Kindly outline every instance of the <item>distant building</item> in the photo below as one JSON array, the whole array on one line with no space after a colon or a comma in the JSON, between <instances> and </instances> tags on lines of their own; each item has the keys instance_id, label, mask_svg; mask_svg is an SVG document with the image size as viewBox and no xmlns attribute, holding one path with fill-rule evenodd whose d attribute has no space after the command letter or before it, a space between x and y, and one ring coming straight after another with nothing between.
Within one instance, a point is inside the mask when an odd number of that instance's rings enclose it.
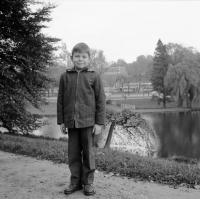
<instances>
[{"instance_id":1,"label":"distant building","mask_svg":"<svg viewBox=\"0 0 200 199\"><path fill-rule=\"evenodd\" d=\"M127 76L128 75L125 67L119 66L112 66L108 68L108 70L103 74L106 75L110 75L115 76L122 75Z\"/></svg>"},{"instance_id":2,"label":"distant building","mask_svg":"<svg viewBox=\"0 0 200 199\"><path fill-rule=\"evenodd\" d=\"M153 87L151 82L131 82L127 83L124 83L123 87L118 88L119 90L123 92L134 93L151 93L149 92L153 91Z\"/></svg>"},{"instance_id":3,"label":"distant building","mask_svg":"<svg viewBox=\"0 0 200 199\"><path fill-rule=\"evenodd\" d=\"M146 93L148 94L153 91L153 87L151 83L152 82L127 82L123 83L123 85L119 84L114 84L116 85L112 88L110 88L110 92L115 93L123 92L124 93L142 93L142 94Z\"/></svg>"}]
</instances>

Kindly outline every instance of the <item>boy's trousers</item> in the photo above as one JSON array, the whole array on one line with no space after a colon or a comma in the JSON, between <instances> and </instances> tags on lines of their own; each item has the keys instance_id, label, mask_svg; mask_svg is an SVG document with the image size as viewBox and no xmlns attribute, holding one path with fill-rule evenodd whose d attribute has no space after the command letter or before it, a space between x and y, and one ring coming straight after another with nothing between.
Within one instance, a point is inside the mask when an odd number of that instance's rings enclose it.
<instances>
[{"instance_id":1,"label":"boy's trousers","mask_svg":"<svg viewBox=\"0 0 200 199\"><path fill-rule=\"evenodd\" d=\"M92 184L94 180L95 164L95 153L93 141L93 133L92 135L93 129L93 125L92 127L80 128L69 128L68 130L68 134L69 138L68 139L68 153L69 167L71 174L71 183L74 184Z\"/></svg>"}]
</instances>

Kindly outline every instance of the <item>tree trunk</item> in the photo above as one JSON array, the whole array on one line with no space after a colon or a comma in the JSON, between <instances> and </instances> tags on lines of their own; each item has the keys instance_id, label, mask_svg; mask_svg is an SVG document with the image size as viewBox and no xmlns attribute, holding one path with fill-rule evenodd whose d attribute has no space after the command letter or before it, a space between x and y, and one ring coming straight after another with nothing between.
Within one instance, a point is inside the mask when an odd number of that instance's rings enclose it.
<instances>
[{"instance_id":1,"label":"tree trunk","mask_svg":"<svg viewBox=\"0 0 200 199\"><path fill-rule=\"evenodd\" d=\"M166 97L164 95L163 100L163 107L166 108Z\"/></svg>"},{"instance_id":2,"label":"tree trunk","mask_svg":"<svg viewBox=\"0 0 200 199\"><path fill-rule=\"evenodd\" d=\"M180 93L180 89L179 91L178 98L177 106L179 107L183 107L183 98Z\"/></svg>"},{"instance_id":3,"label":"tree trunk","mask_svg":"<svg viewBox=\"0 0 200 199\"><path fill-rule=\"evenodd\" d=\"M163 95L163 107L166 108L166 93L164 88Z\"/></svg>"},{"instance_id":4,"label":"tree trunk","mask_svg":"<svg viewBox=\"0 0 200 199\"><path fill-rule=\"evenodd\" d=\"M187 94L186 99L187 108L191 108L191 103L189 94L188 96Z\"/></svg>"},{"instance_id":5,"label":"tree trunk","mask_svg":"<svg viewBox=\"0 0 200 199\"><path fill-rule=\"evenodd\" d=\"M180 95L178 98L178 102L177 106L179 107L183 107L183 99Z\"/></svg>"},{"instance_id":6,"label":"tree trunk","mask_svg":"<svg viewBox=\"0 0 200 199\"><path fill-rule=\"evenodd\" d=\"M110 126L109 131L106 142L104 148L110 148L111 141L113 133L113 132L116 122L114 121L113 120Z\"/></svg>"},{"instance_id":7,"label":"tree trunk","mask_svg":"<svg viewBox=\"0 0 200 199\"><path fill-rule=\"evenodd\" d=\"M192 108L192 104L195 94L195 90L194 86L191 86L189 90L188 89L187 100L187 106L188 108Z\"/></svg>"}]
</instances>

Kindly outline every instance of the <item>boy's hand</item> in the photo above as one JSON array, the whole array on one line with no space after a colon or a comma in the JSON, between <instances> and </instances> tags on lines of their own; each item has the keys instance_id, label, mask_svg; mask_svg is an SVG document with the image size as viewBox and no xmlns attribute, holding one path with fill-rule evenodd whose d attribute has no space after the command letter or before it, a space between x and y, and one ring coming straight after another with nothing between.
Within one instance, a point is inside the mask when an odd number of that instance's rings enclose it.
<instances>
[{"instance_id":1,"label":"boy's hand","mask_svg":"<svg viewBox=\"0 0 200 199\"><path fill-rule=\"evenodd\" d=\"M99 135L102 131L102 129L103 125L101 125L95 124L93 130L93 134L95 135Z\"/></svg>"},{"instance_id":2,"label":"boy's hand","mask_svg":"<svg viewBox=\"0 0 200 199\"><path fill-rule=\"evenodd\" d=\"M63 134L67 134L68 132L66 128L64 123L63 122L60 126L60 129Z\"/></svg>"}]
</instances>

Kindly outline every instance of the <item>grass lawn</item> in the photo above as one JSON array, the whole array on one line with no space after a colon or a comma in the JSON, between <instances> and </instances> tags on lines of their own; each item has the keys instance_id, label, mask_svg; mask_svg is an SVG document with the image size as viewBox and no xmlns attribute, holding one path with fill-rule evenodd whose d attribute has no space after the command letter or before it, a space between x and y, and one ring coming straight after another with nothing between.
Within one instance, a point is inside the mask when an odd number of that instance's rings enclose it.
<instances>
[{"instance_id":1,"label":"grass lawn","mask_svg":"<svg viewBox=\"0 0 200 199\"><path fill-rule=\"evenodd\" d=\"M178 185L183 184L189 187L195 187L195 185L200 184L200 170L197 164L178 163L172 160L162 159L155 159L146 157L142 157L132 154L125 152L116 151L109 149L96 149L97 156L96 157L96 165L98 170L102 171L111 172L118 175L125 176L137 179L158 182L156 183L168 184L174 186ZM50 139L38 137L29 137L4 134L0 134L0 150L4 151L36 157L40 159L44 159L51 160L57 163L68 163L67 152L67 140L62 140Z\"/></svg>"}]
</instances>

